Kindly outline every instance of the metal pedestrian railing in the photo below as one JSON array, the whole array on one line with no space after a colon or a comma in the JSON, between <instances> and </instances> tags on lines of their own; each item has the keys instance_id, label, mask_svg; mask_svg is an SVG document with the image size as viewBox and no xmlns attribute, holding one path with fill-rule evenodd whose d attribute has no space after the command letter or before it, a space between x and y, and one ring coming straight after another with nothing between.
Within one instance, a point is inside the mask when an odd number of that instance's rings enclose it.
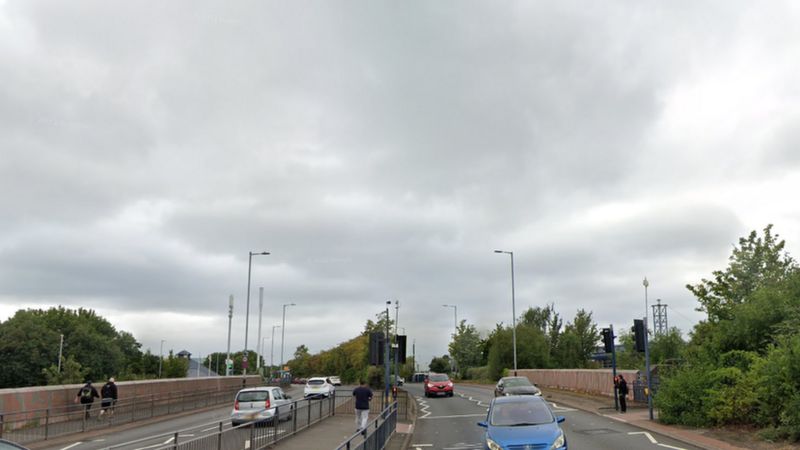
<instances>
[{"instance_id":1,"label":"metal pedestrian railing","mask_svg":"<svg viewBox=\"0 0 800 450\"><path fill-rule=\"evenodd\" d=\"M0 413L0 438L24 444L50 439L61 436L88 431L96 430L113 426L186 411L224 404L232 404L233 398L240 386L228 389L199 391L183 394L148 395L119 400L114 406L101 416L101 406L99 401L93 403L89 411L90 417L86 418L84 405L79 404L10 413Z\"/></svg>"},{"instance_id":2,"label":"metal pedestrian railing","mask_svg":"<svg viewBox=\"0 0 800 450\"><path fill-rule=\"evenodd\" d=\"M180 441L181 431L174 432L169 442L159 446L148 446L147 448L153 450L261 450L312 426L317 423L336 414L338 407L351 399L340 395L323 398L295 400L290 404L277 407L273 418L268 421L251 422L234 427L226 428L230 422L219 422L216 431L204 435ZM106 450L114 450L116 447L110 447Z\"/></svg>"},{"instance_id":3,"label":"metal pedestrian railing","mask_svg":"<svg viewBox=\"0 0 800 450\"><path fill-rule=\"evenodd\" d=\"M394 401L381 411L378 417L369 422L367 428L362 432L357 432L336 448L336 450L380 450L384 448L391 437L396 431L398 412L398 402Z\"/></svg>"}]
</instances>

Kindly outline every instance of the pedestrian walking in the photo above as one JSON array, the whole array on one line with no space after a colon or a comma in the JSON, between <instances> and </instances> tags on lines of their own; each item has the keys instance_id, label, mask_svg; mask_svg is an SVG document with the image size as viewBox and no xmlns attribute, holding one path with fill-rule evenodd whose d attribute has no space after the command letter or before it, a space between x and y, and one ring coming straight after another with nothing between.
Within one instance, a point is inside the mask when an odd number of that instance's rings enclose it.
<instances>
[{"instance_id":1,"label":"pedestrian walking","mask_svg":"<svg viewBox=\"0 0 800 450\"><path fill-rule=\"evenodd\" d=\"M88 380L84 386L79 390L76 396L76 400L80 402L84 407L84 419L90 419L90 411L94 398L99 398L99 395L97 391L93 386L91 380Z\"/></svg>"},{"instance_id":2,"label":"pedestrian walking","mask_svg":"<svg viewBox=\"0 0 800 450\"><path fill-rule=\"evenodd\" d=\"M617 387L619 395L620 409L621 413L625 413L627 408L626 405L626 397L628 393L628 389L626 380L624 379L623 375L619 374L618 377Z\"/></svg>"},{"instance_id":3,"label":"pedestrian walking","mask_svg":"<svg viewBox=\"0 0 800 450\"><path fill-rule=\"evenodd\" d=\"M100 418L108 411L108 417L113 416L114 410L114 406L118 398L118 392L115 380L112 376L103 386L101 389L101 410L99 414Z\"/></svg>"},{"instance_id":4,"label":"pedestrian walking","mask_svg":"<svg viewBox=\"0 0 800 450\"><path fill-rule=\"evenodd\" d=\"M356 414L355 418L356 422L357 432L362 432L366 435L366 431L370 407L370 402L373 397L373 393L364 380L362 379L359 386L353 390L353 395L355 398L355 410Z\"/></svg>"}]
</instances>

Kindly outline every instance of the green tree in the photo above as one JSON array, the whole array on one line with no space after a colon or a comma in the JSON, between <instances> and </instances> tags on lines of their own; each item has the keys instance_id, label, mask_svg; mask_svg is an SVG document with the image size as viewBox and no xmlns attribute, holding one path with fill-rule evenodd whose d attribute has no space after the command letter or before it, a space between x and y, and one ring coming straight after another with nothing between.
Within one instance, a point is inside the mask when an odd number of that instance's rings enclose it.
<instances>
[{"instance_id":1,"label":"green tree","mask_svg":"<svg viewBox=\"0 0 800 450\"><path fill-rule=\"evenodd\" d=\"M448 349L456 364L461 377L465 376L469 368L480 365L481 359L481 339L474 325L467 325L465 320L461 320L453 341L448 345Z\"/></svg>"},{"instance_id":2,"label":"green tree","mask_svg":"<svg viewBox=\"0 0 800 450\"><path fill-rule=\"evenodd\" d=\"M162 378L186 378L188 374L189 363L188 359L175 356L171 349L167 357L163 362L162 373Z\"/></svg>"},{"instance_id":3,"label":"green tree","mask_svg":"<svg viewBox=\"0 0 800 450\"><path fill-rule=\"evenodd\" d=\"M761 287L778 285L797 269L795 262L785 251L785 242L779 239L779 234L772 235L772 223L764 228L762 238L753 230L747 238L740 238L739 246L735 247L729 259L729 266L724 270L713 271L713 280L703 278L699 284L686 286L697 298L701 305L698 310L707 312L709 321L714 322L730 318L732 308L736 305L741 304L748 296Z\"/></svg>"},{"instance_id":4,"label":"green tree","mask_svg":"<svg viewBox=\"0 0 800 450\"><path fill-rule=\"evenodd\" d=\"M59 372L58 366L54 364L42 371L46 379L46 384L51 385L76 384L84 382L87 377L87 370L81 368L81 365L70 354L62 363L61 371Z\"/></svg>"},{"instance_id":5,"label":"green tree","mask_svg":"<svg viewBox=\"0 0 800 450\"><path fill-rule=\"evenodd\" d=\"M441 357L433 357L429 365L430 372L443 373L450 373L451 369L451 360L449 355L444 355Z\"/></svg>"}]
</instances>

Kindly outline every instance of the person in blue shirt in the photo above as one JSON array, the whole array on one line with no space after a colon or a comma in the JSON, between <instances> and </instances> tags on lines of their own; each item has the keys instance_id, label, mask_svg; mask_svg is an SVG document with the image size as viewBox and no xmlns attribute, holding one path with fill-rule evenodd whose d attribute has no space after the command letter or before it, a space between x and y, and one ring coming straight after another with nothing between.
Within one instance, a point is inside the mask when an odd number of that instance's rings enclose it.
<instances>
[{"instance_id":1,"label":"person in blue shirt","mask_svg":"<svg viewBox=\"0 0 800 450\"><path fill-rule=\"evenodd\" d=\"M355 432L366 432L367 424L369 415L370 405L373 395L373 393L364 380L361 380L359 387L355 388L352 395L355 397L355 410L356 414L355 417L357 430Z\"/></svg>"}]
</instances>

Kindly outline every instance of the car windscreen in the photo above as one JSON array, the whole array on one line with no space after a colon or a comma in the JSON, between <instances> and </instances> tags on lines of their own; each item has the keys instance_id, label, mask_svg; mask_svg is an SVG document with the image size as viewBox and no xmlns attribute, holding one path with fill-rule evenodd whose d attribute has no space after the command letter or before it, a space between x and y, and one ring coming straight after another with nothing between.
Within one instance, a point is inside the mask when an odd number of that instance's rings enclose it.
<instances>
[{"instance_id":1,"label":"car windscreen","mask_svg":"<svg viewBox=\"0 0 800 450\"><path fill-rule=\"evenodd\" d=\"M492 409L490 420L491 425L496 426L514 426L539 425L553 422L554 418L548 406L543 402L528 402L496 403Z\"/></svg>"},{"instance_id":2,"label":"car windscreen","mask_svg":"<svg viewBox=\"0 0 800 450\"><path fill-rule=\"evenodd\" d=\"M237 400L241 402L253 402L266 401L269 397L269 391L247 391L245 392L240 392L237 396Z\"/></svg>"},{"instance_id":3,"label":"car windscreen","mask_svg":"<svg viewBox=\"0 0 800 450\"><path fill-rule=\"evenodd\" d=\"M448 381L448 376L443 374L438 374L436 375L430 375L429 380L435 382Z\"/></svg>"},{"instance_id":4,"label":"car windscreen","mask_svg":"<svg viewBox=\"0 0 800 450\"><path fill-rule=\"evenodd\" d=\"M531 384L527 378L510 378L505 380L504 381L504 386L507 387L531 386Z\"/></svg>"},{"instance_id":5,"label":"car windscreen","mask_svg":"<svg viewBox=\"0 0 800 450\"><path fill-rule=\"evenodd\" d=\"M309 380L307 384L310 385L321 385L325 384L325 381L320 379L312 379L314 380Z\"/></svg>"}]
</instances>

